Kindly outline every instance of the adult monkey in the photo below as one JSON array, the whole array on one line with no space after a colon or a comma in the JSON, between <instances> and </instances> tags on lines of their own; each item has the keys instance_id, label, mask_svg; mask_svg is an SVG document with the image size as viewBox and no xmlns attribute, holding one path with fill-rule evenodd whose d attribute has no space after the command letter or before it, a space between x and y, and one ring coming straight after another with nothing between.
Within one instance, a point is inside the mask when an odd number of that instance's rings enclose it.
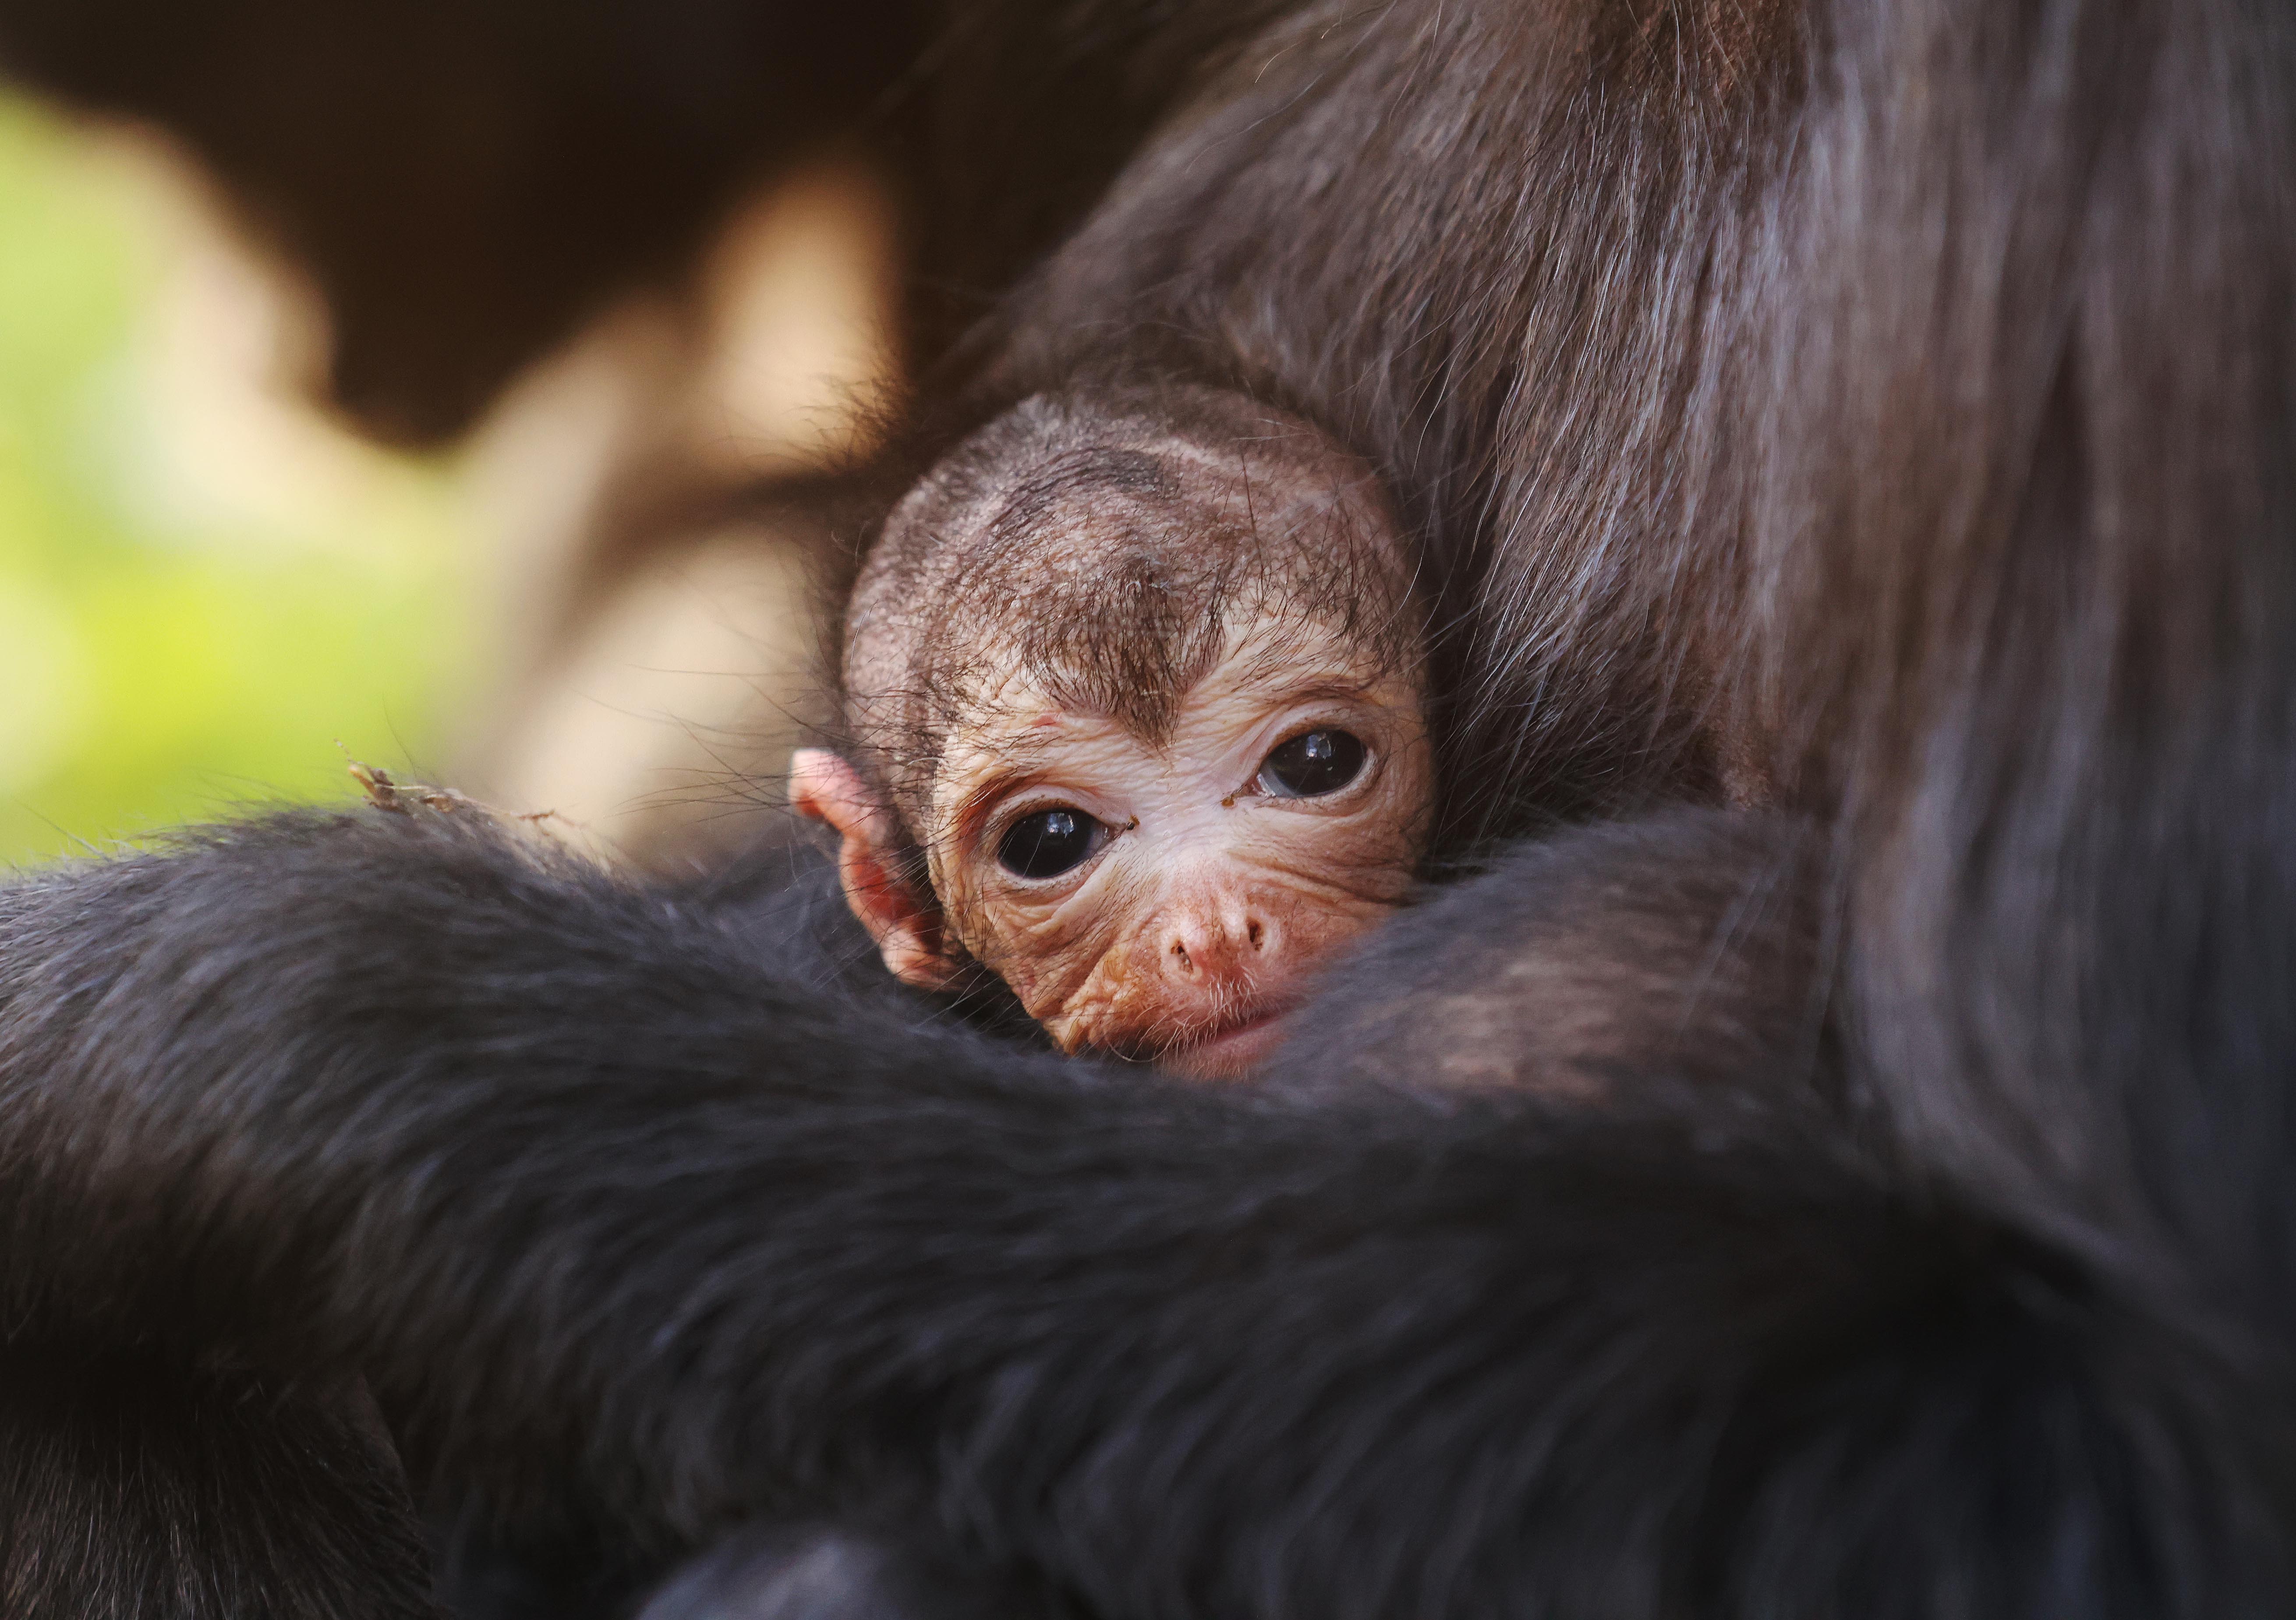
<instances>
[{"instance_id":1,"label":"adult monkey","mask_svg":"<svg viewBox=\"0 0 2296 1620\"><path fill-rule=\"evenodd\" d=\"M1252 389L1322 420L1389 474L1462 614L1459 802L1612 810L1619 824L1560 833L1400 924L1355 988L1373 1026L1249 1096L1170 1089L854 1019L773 980L710 912L529 863L450 822L300 822L11 892L0 1010L15 1373L85 1429L113 1409L30 1354L92 1341L163 1384L179 1428L283 1371L317 1394L274 1411L286 1456L360 1456L321 1377L362 1373L421 1469L570 1499L675 1542L792 1504L940 1533L952 1553L1020 1566L1100 1613L2271 1614L2292 1607L2288 1331L2292 695L2296 37L2265 5L1916 0L1797 11L1430 5L1281 17L1151 141L1078 235L1018 290L973 369L980 401L1109 364ZM358 1561L373 1511L155 1447L148 1420L116 1443L342 1612L395 1612ZM1759 915L1666 904L1714 867L1801 887L1752 811L1635 809L1724 783L1828 832L1819 966L1714 997ZM1431 1102L1413 1084L1447 1040L1573 1092ZM1808 1058L1734 1040L1746 1012L1827 991ZM1562 971L1685 913L1697 951L1628 951L1614 975ZM1606 994L1627 1011L1556 1065L1547 1030ZM124 1534L92 1493L74 1546Z\"/></svg>"}]
</instances>

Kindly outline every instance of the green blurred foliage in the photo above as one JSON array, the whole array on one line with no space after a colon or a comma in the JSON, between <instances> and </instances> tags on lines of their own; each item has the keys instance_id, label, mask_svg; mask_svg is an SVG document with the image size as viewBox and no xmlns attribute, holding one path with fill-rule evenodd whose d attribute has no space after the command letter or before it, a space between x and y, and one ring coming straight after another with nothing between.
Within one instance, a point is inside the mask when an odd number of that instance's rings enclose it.
<instances>
[{"instance_id":1,"label":"green blurred foliage","mask_svg":"<svg viewBox=\"0 0 2296 1620\"><path fill-rule=\"evenodd\" d=\"M168 491L168 416L199 415L199 401L152 397L143 362L181 251L153 199L160 182L51 113L0 97L0 865L21 863L260 803L345 797L345 755L400 768L422 756L463 647L454 484L442 469L392 461L304 423L332 478L304 480L326 496L294 503L183 500ZM191 434L194 462L214 446Z\"/></svg>"}]
</instances>

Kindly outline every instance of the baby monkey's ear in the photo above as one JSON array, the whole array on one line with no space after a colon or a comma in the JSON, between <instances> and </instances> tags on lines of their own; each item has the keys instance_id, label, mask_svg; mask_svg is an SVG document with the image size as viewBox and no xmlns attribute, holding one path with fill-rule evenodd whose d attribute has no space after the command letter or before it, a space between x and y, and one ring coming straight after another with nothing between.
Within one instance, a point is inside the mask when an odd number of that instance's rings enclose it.
<instances>
[{"instance_id":1,"label":"baby monkey's ear","mask_svg":"<svg viewBox=\"0 0 2296 1620\"><path fill-rule=\"evenodd\" d=\"M955 969L943 947L939 912L930 896L919 897L900 877L897 857L902 843L898 819L856 769L838 754L825 749L806 749L795 751L791 765L790 798L792 809L829 824L840 835L839 871L848 904L876 941L888 970L906 984L931 990L947 986Z\"/></svg>"}]
</instances>

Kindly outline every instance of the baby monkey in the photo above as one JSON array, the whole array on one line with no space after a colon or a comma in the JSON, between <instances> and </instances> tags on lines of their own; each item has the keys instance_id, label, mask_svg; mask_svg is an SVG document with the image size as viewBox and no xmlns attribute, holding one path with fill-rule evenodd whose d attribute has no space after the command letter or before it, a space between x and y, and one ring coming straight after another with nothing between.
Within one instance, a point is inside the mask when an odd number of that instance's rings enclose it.
<instances>
[{"instance_id":1,"label":"baby monkey","mask_svg":"<svg viewBox=\"0 0 2296 1620\"><path fill-rule=\"evenodd\" d=\"M844 622L840 679L846 750L801 749L792 762L792 804L836 830L843 893L895 975L915 986L947 988L976 963L999 975L1061 1048L1147 1060L1192 1078L1228 1079L1251 1071L1273 1048L1314 971L1406 897L1426 841L1435 778L1424 717L1424 621L1408 552L1383 487L1366 467L1308 423L1234 394L1173 389L1029 398L951 452L897 507L854 585Z\"/></svg>"}]
</instances>

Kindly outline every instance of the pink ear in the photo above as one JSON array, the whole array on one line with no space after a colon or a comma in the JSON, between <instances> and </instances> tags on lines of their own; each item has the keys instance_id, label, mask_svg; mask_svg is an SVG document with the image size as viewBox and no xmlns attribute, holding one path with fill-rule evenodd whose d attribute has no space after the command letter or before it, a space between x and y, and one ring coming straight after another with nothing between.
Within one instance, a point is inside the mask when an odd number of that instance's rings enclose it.
<instances>
[{"instance_id":1,"label":"pink ear","mask_svg":"<svg viewBox=\"0 0 2296 1620\"><path fill-rule=\"evenodd\" d=\"M845 837L862 836L875 839L877 821L890 814L863 778L840 754L824 749L796 749L791 759L789 790L791 806L800 813L829 824Z\"/></svg>"},{"instance_id":2,"label":"pink ear","mask_svg":"<svg viewBox=\"0 0 2296 1620\"><path fill-rule=\"evenodd\" d=\"M840 835L839 871L848 904L877 944L888 970L905 982L922 988L941 988L955 970L943 947L939 909L930 896L919 897L898 876L893 861L900 841L898 820L848 761L831 750L807 749L795 751L791 765L790 795L792 809L830 825Z\"/></svg>"}]
</instances>

